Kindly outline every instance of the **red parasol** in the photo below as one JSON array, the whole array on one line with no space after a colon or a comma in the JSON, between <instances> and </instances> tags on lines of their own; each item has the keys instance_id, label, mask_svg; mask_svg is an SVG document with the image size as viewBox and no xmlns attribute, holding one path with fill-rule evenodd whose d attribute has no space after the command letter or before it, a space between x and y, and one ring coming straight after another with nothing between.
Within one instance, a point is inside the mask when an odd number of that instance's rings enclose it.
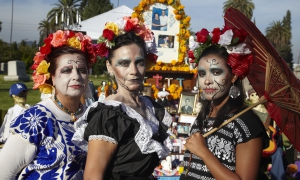
<instances>
[{"instance_id":1,"label":"red parasol","mask_svg":"<svg viewBox=\"0 0 300 180\"><path fill-rule=\"evenodd\" d=\"M224 17L225 21L225 26L232 28L243 29L249 33L248 38L245 40L247 45L254 55L254 62L250 67L250 72L247 77L251 85L260 97L260 101L245 110L249 110L259 104L264 104L267 109L270 116L274 119L278 126L283 132L298 151L300 151L300 140L295 137L300 137L300 122L299 118L300 112L300 82L289 68L284 60L282 59L274 48L266 38L258 29L253 22L250 21L244 14L233 8L229 8L225 13ZM238 116L245 112L241 112ZM232 118L236 119L236 116Z\"/></svg>"}]
</instances>

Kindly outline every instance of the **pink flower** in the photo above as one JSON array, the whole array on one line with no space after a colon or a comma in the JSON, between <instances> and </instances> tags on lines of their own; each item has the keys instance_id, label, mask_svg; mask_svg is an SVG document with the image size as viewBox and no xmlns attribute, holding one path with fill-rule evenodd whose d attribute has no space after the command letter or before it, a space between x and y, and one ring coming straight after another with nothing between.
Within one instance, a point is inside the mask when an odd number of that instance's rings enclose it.
<instances>
[{"instance_id":1,"label":"pink flower","mask_svg":"<svg viewBox=\"0 0 300 180\"><path fill-rule=\"evenodd\" d=\"M47 76L45 75L34 75L32 78L34 82L34 84L33 89L37 89L41 84L44 84L47 79Z\"/></svg>"},{"instance_id":2,"label":"pink flower","mask_svg":"<svg viewBox=\"0 0 300 180\"><path fill-rule=\"evenodd\" d=\"M51 42L51 43L54 47L58 47L66 44L67 38L67 34L65 33L63 32L65 31L59 30L57 32L53 34L53 38Z\"/></svg>"},{"instance_id":3,"label":"pink flower","mask_svg":"<svg viewBox=\"0 0 300 180\"><path fill-rule=\"evenodd\" d=\"M40 52L38 52L35 54L34 61L34 62L38 64L43 60L45 59L45 55Z\"/></svg>"}]
</instances>

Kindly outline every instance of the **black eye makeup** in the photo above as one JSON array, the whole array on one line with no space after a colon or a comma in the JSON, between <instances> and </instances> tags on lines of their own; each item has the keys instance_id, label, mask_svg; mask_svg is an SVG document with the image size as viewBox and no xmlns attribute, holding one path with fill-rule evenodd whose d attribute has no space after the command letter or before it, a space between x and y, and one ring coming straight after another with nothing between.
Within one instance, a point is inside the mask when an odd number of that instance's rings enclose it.
<instances>
[{"instance_id":1,"label":"black eye makeup","mask_svg":"<svg viewBox=\"0 0 300 180\"><path fill-rule=\"evenodd\" d=\"M224 70L223 72L223 69L219 68L212 68L210 69L211 73L215 76L218 76L222 74L223 74Z\"/></svg>"},{"instance_id":2,"label":"black eye makeup","mask_svg":"<svg viewBox=\"0 0 300 180\"><path fill-rule=\"evenodd\" d=\"M70 74L72 72L73 68L73 66L67 66L63 67L60 71L61 74Z\"/></svg>"},{"instance_id":3,"label":"black eye makeup","mask_svg":"<svg viewBox=\"0 0 300 180\"><path fill-rule=\"evenodd\" d=\"M131 61L132 60L118 60L116 64L116 66L128 67L130 65Z\"/></svg>"}]
</instances>

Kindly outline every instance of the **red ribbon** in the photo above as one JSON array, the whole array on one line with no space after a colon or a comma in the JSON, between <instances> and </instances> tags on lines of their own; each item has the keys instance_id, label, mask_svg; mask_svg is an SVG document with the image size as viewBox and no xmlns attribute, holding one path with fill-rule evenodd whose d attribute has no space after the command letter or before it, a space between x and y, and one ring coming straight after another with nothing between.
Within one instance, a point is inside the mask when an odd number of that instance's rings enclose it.
<instances>
[{"instance_id":1,"label":"red ribbon","mask_svg":"<svg viewBox=\"0 0 300 180\"><path fill-rule=\"evenodd\" d=\"M230 54L229 54L228 58L227 63L232 69L232 73L236 75L241 79L244 79L249 73L250 66L253 62L253 55L251 54L246 55L242 55L234 53Z\"/></svg>"}]
</instances>

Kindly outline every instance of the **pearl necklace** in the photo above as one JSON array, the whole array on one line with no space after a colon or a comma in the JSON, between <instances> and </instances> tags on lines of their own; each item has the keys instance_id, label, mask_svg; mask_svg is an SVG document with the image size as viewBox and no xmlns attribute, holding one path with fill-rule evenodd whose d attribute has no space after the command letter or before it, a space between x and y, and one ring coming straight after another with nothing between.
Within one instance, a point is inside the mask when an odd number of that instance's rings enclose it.
<instances>
[{"instance_id":1,"label":"pearl necklace","mask_svg":"<svg viewBox=\"0 0 300 180\"><path fill-rule=\"evenodd\" d=\"M72 116L72 120L70 121L75 122L77 120L76 115L78 115L79 111L80 113L82 109L82 105L80 102L78 110L76 112L72 113L68 108L64 107L60 101L58 100L56 96L54 96L54 98L55 102L59 105L60 109L67 113L68 114Z\"/></svg>"}]
</instances>

